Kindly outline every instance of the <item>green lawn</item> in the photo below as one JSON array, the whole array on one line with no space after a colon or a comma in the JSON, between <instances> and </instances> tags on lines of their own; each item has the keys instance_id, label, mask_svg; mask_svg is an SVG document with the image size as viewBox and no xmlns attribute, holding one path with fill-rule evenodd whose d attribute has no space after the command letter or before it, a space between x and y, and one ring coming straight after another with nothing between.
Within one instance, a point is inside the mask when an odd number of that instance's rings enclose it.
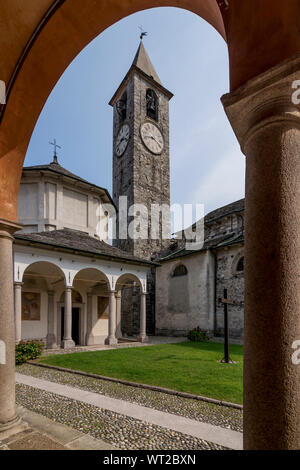
<instances>
[{"instance_id":1,"label":"green lawn","mask_svg":"<svg viewBox=\"0 0 300 470\"><path fill-rule=\"evenodd\" d=\"M223 345L216 343L203 343L186 342L182 343L102 351L55 355L42 358L39 362L67 368L147 384L154 385L242 404L242 372L243 346L232 345L230 349L231 358L238 364L230 365L218 363L223 356Z\"/></svg>"}]
</instances>

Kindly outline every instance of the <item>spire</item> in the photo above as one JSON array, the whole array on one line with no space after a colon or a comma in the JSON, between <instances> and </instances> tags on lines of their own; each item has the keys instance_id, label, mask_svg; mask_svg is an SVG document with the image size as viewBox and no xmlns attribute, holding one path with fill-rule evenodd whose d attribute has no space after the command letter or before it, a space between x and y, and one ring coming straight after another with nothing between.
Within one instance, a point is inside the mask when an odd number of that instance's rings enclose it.
<instances>
[{"instance_id":1,"label":"spire","mask_svg":"<svg viewBox=\"0 0 300 470\"><path fill-rule=\"evenodd\" d=\"M116 102L120 97L123 92L126 85L134 73L139 71L143 74L147 76L155 82L157 87L170 99L174 96L172 93L164 87L151 61L145 48L142 39L132 64L128 72L115 93L111 99L109 103L112 106L114 106Z\"/></svg>"},{"instance_id":2,"label":"spire","mask_svg":"<svg viewBox=\"0 0 300 470\"><path fill-rule=\"evenodd\" d=\"M133 62L132 65L138 68L147 75L154 79L157 83L158 82L161 86L162 84L158 75L151 61L145 48L142 39Z\"/></svg>"}]
</instances>

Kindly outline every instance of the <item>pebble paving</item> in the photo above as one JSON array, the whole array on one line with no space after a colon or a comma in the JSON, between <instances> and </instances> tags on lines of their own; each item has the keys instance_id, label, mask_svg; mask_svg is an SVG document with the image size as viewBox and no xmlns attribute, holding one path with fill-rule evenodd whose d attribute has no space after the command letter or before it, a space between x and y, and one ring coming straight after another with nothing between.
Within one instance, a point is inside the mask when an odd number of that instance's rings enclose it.
<instances>
[{"instance_id":1,"label":"pebble paving","mask_svg":"<svg viewBox=\"0 0 300 470\"><path fill-rule=\"evenodd\" d=\"M32 411L42 414L52 420L72 427L82 432L103 440L120 449L133 450L224 450L223 447L212 443L154 425L103 409L51 393L43 391L21 384L16 384L16 398L17 404L21 405Z\"/></svg>"},{"instance_id":2,"label":"pebble paving","mask_svg":"<svg viewBox=\"0 0 300 470\"><path fill-rule=\"evenodd\" d=\"M82 376L70 373L53 370L25 364L21 366L17 367L17 372L27 375L78 388L134 403L161 411L181 416L240 432L243 430L242 423L243 414L241 410L212 404L197 400L189 399L168 394L144 389L98 379Z\"/></svg>"}]
</instances>

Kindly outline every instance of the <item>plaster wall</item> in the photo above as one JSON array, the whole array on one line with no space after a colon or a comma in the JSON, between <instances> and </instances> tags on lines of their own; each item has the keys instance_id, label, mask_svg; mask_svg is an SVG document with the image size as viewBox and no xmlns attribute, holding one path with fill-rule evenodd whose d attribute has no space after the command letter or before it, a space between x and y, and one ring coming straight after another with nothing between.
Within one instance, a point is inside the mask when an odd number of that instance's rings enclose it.
<instances>
[{"instance_id":1,"label":"plaster wall","mask_svg":"<svg viewBox=\"0 0 300 470\"><path fill-rule=\"evenodd\" d=\"M157 334L166 334L183 335L187 334L189 330L199 326L202 330L212 331L214 323L214 309L215 291L214 282L215 262L214 257L208 250L191 256L184 256L180 259L164 262L161 267L157 268L156 273L156 330ZM189 273L186 276L172 277L175 267L183 263Z\"/></svg>"},{"instance_id":2,"label":"plaster wall","mask_svg":"<svg viewBox=\"0 0 300 470\"><path fill-rule=\"evenodd\" d=\"M105 210L105 204L102 200L100 195L77 185L65 182L61 179L50 176L41 176L40 172L36 174L23 174L22 180L20 186L18 200L18 214L19 220L24 226L20 233L28 233L55 230L59 230L67 228L82 231L94 237L95 236L108 243L109 234L108 230L109 218Z\"/></svg>"},{"instance_id":3,"label":"plaster wall","mask_svg":"<svg viewBox=\"0 0 300 470\"><path fill-rule=\"evenodd\" d=\"M22 321L21 327L22 329L22 339L25 340L30 339L45 340L47 335L48 321L48 298L47 291L37 288L32 288L28 287L23 287L22 292L35 292L40 293L41 297L40 312L40 321Z\"/></svg>"}]
</instances>

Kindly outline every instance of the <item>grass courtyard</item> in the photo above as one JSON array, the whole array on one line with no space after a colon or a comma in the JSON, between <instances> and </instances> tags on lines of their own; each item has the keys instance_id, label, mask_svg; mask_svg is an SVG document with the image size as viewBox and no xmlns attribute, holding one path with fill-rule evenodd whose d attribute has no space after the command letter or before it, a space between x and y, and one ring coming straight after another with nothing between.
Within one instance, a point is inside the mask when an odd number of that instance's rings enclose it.
<instances>
[{"instance_id":1,"label":"grass courtyard","mask_svg":"<svg viewBox=\"0 0 300 470\"><path fill-rule=\"evenodd\" d=\"M68 354L60 354L41 358L39 362L52 365L131 381L168 388L241 404L242 400L242 372L243 346L232 345L230 349L231 358L237 363L232 365L226 365L219 362L223 355L223 345L218 343L201 343L185 342L182 343L119 349L104 351L87 352Z\"/></svg>"}]
</instances>

